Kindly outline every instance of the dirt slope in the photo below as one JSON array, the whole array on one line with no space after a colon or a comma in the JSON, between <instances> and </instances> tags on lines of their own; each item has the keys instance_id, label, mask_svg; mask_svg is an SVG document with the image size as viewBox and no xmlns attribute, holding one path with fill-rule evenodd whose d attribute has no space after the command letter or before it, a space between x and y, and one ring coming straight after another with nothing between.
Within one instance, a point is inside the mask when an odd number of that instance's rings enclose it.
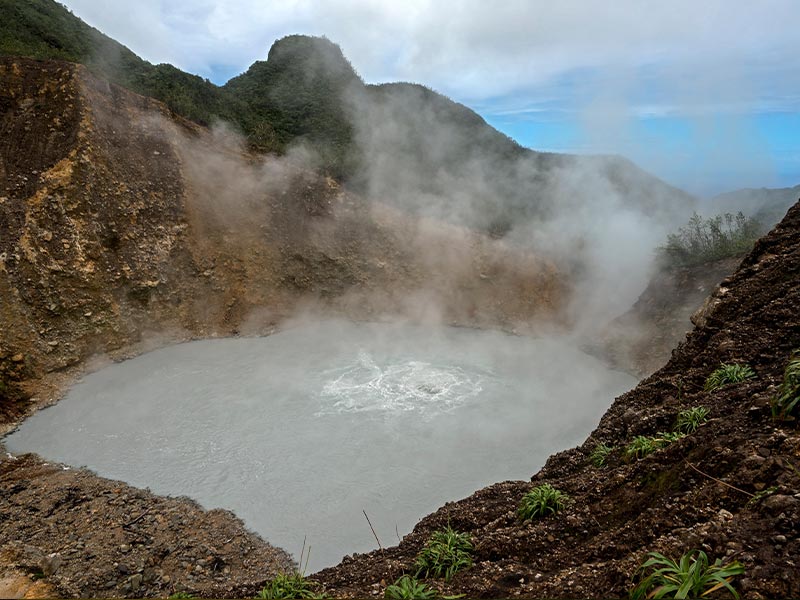
<instances>
[{"instance_id":1,"label":"dirt slope","mask_svg":"<svg viewBox=\"0 0 800 600\"><path fill-rule=\"evenodd\" d=\"M471 535L476 546L474 566L456 576L451 584L433 583L447 593L464 593L471 597L615 597L627 595L635 571L651 550L675 556L694 548L704 549L710 556L741 560L747 573L735 584L745 598L800 597L800 540L800 435L793 424L781 425L771 419L769 405L791 350L800 346L800 203L791 209L781 224L757 244L732 277L727 278L696 317L697 326L662 369L616 400L584 446L554 455L532 481L549 482L573 498L565 513L523 525L515 518L516 505L532 483L507 481L484 489L463 500L448 504L422 521L397 547L354 557L314 576L332 595L359 597L382 594L385 585L411 569L415 556L431 532L448 524ZM679 410L700 405L710 408L710 421L688 436L640 460L626 463L620 449L636 435L651 435L672 428ZM709 393L703 391L704 380L722 361L747 361L756 371L757 379ZM598 441L617 447L606 467L593 467L587 457ZM772 493L753 503L753 495L766 489Z\"/></svg>"}]
</instances>

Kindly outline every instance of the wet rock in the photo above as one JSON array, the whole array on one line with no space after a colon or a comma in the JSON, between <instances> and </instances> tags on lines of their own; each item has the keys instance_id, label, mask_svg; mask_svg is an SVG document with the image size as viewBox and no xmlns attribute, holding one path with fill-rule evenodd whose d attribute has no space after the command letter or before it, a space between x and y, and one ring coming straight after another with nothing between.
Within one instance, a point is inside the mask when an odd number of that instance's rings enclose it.
<instances>
[{"instance_id":1,"label":"wet rock","mask_svg":"<svg viewBox=\"0 0 800 600\"><path fill-rule=\"evenodd\" d=\"M51 553L43 558L40 562L40 567L43 574L48 577L56 573L63 563L63 559L59 553Z\"/></svg>"},{"instance_id":2,"label":"wet rock","mask_svg":"<svg viewBox=\"0 0 800 600\"><path fill-rule=\"evenodd\" d=\"M129 578L128 582L132 591L137 591L140 587L142 583L143 579L143 574L135 574Z\"/></svg>"}]
</instances>

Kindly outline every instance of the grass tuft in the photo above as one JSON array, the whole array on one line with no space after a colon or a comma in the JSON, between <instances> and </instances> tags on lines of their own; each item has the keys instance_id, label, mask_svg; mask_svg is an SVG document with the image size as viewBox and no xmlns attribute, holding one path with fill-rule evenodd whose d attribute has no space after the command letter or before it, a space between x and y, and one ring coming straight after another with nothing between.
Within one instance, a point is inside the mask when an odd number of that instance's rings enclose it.
<instances>
[{"instance_id":1,"label":"grass tuft","mask_svg":"<svg viewBox=\"0 0 800 600\"><path fill-rule=\"evenodd\" d=\"M710 566L707 555L700 549L683 554L677 562L656 552L648 553L649 559L639 567L640 576L644 575L646 571L650 571L630 593L631 600L671 598L680 599L704 597L725 588L734 598L738 598L738 594L730 583L733 578L744 573L744 567L737 561L725 564L719 558Z\"/></svg>"},{"instance_id":2,"label":"grass tuft","mask_svg":"<svg viewBox=\"0 0 800 600\"><path fill-rule=\"evenodd\" d=\"M419 581L414 577L408 575L404 575L394 583L386 588L384 596L387 600L431 600L435 598L437 594L436 590Z\"/></svg>"},{"instance_id":3,"label":"grass tuft","mask_svg":"<svg viewBox=\"0 0 800 600\"><path fill-rule=\"evenodd\" d=\"M789 417L797 417L800 412L800 350L795 350L792 354L784 372L783 381L778 390L777 394L771 401L772 417L783 420Z\"/></svg>"},{"instance_id":4,"label":"grass tuft","mask_svg":"<svg viewBox=\"0 0 800 600\"><path fill-rule=\"evenodd\" d=\"M318 600L323 598L324 596L315 592L316 583L307 580L301 573L297 572L292 574L281 573L267 583L267 584L259 593L257 598L269 600L292 599L303 599Z\"/></svg>"},{"instance_id":5,"label":"grass tuft","mask_svg":"<svg viewBox=\"0 0 800 600\"><path fill-rule=\"evenodd\" d=\"M449 581L455 573L472 565L471 553L473 548L470 536L466 533L457 532L449 525L444 529L433 533L430 538L417 556L414 565L416 569L415 576L442 578Z\"/></svg>"},{"instance_id":6,"label":"grass tuft","mask_svg":"<svg viewBox=\"0 0 800 600\"><path fill-rule=\"evenodd\" d=\"M517 513L519 517L523 521L555 514L564 509L569 498L569 496L553 487L548 483L546 483L535 487L525 494L522 499L518 508Z\"/></svg>"},{"instance_id":7,"label":"grass tuft","mask_svg":"<svg viewBox=\"0 0 800 600\"><path fill-rule=\"evenodd\" d=\"M592 464L597 467L602 467L606 465L608 457L614 452L615 448L604 443L598 443L590 454L589 459Z\"/></svg>"},{"instance_id":8,"label":"grass tuft","mask_svg":"<svg viewBox=\"0 0 800 600\"><path fill-rule=\"evenodd\" d=\"M706 422L708 419L709 410L703 406L697 406L679 412L674 430L686 434L690 434L695 432L699 426Z\"/></svg>"},{"instance_id":9,"label":"grass tuft","mask_svg":"<svg viewBox=\"0 0 800 600\"><path fill-rule=\"evenodd\" d=\"M717 369L713 371L705 381L704 390L708 392L714 391L726 385L739 383L749 379L755 378L756 374L750 366L746 364L732 363L723 363Z\"/></svg>"},{"instance_id":10,"label":"grass tuft","mask_svg":"<svg viewBox=\"0 0 800 600\"><path fill-rule=\"evenodd\" d=\"M625 447L625 453L627 460L640 459L679 440L686 435L681 432L660 432L654 436L645 436L641 435L634 437L632 441Z\"/></svg>"}]
</instances>

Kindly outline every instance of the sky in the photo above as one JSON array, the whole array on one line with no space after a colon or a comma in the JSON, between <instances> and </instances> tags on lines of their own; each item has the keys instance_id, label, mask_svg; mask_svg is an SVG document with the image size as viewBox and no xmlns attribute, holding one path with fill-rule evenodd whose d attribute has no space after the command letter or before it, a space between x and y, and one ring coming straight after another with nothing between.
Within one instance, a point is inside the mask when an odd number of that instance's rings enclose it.
<instances>
[{"instance_id":1,"label":"sky","mask_svg":"<svg viewBox=\"0 0 800 600\"><path fill-rule=\"evenodd\" d=\"M409 81L423 84L476 110L487 122L525 146L541 151L621 154L669 182L702 197L743 187L791 187L800 182L800 0L616 0L609 2L566 0L464 0L445 3L433 0L145 0L124 3L101 0L61 0L72 12L152 63L166 62L221 84L265 57L274 40L293 33L324 35L338 44L365 82Z\"/></svg>"}]
</instances>

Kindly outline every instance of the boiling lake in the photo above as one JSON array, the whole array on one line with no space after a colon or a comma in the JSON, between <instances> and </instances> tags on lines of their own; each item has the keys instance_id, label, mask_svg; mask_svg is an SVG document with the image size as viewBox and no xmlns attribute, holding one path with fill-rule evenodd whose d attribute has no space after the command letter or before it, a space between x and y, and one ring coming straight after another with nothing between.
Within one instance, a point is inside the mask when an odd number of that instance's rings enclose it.
<instances>
[{"instance_id":1,"label":"boiling lake","mask_svg":"<svg viewBox=\"0 0 800 600\"><path fill-rule=\"evenodd\" d=\"M207 508L228 508L265 539L298 557L304 538L311 549L309 572L337 563L345 555L378 547L362 511L366 511L383 545L392 545L420 519L447 501L459 499L492 482L529 478L552 453L581 443L616 396L635 385L635 380L582 352L569 339L520 337L493 331L397 324L360 324L342 321L325 321L297 326L267 337L197 341L164 348L89 374L57 404L30 417L4 441L11 453L35 452L49 460L87 467L100 475L166 495L187 495Z\"/></svg>"}]
</instances>

